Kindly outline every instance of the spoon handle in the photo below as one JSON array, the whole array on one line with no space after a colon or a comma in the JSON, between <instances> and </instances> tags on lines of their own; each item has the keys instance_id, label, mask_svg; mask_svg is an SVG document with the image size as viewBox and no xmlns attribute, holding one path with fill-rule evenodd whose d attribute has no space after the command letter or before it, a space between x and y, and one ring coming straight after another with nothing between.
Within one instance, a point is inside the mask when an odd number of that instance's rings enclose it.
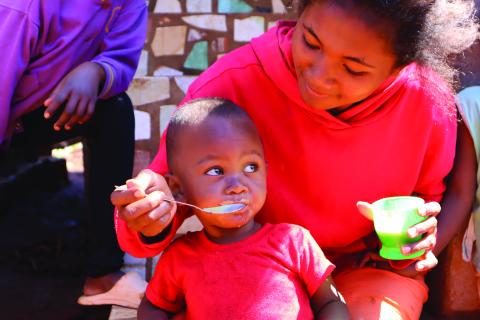
<instances>
[{"instance_id":1,"label":"spoon handle","mask_svg":"<svg viewBox=\"0 0 480 320\"><path fill-rule=\"evenodd\" d=\"M172 203L176 203L178 204L192 207L201 211L208 212L203 209L197 206L187 203L171 199L164 199L164 201Z\"/></svg>"}]
</instances>

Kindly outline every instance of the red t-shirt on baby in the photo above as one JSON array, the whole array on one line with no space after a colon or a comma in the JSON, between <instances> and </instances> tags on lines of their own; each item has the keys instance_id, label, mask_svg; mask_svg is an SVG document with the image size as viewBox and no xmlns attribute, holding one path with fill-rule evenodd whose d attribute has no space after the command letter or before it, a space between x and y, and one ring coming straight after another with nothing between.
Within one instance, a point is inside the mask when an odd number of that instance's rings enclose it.
<instances>
[{"instance_id":1,"label":"red t-shirt on baby","mask_svg":"<svg viewBox=\"0 0 480 320\"><path fill-rule=\"evenodd\" d=\"M267 224L251 236L238 242L224 245L211 242L202 231L190 233L176 240L165 251L158 263L154 275L147 288L146 295L151 303L169 312L178 312L185 309L187 318L204 319L313 319L310 298L334 269L334 265L327 260L320 248L307 230L293 224Z\"/></svg>"}]
</instances>

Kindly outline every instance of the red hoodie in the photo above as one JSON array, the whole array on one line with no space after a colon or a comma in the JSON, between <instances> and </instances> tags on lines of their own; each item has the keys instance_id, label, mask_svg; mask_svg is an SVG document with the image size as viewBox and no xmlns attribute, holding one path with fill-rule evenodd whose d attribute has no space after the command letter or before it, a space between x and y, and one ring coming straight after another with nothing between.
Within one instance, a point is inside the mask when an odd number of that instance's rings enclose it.
<instances>
[{"instance_id":1,"label":"red hoodie","mask_svg":"<svg viewBox=\"0 0 480 320\"><path fill-rule=\"evenodd\" d=\"M383 197L417 194L428 201L440 201L445 188L444 179L452 167L456 140L456 121L453 97L438 76L413 64L408 66L395 78L390 78L364 101L337 116L332 115L325 110L313 109L303 102L298 88L291 55L291 36L295 23L283 22L276 27L244 46L226 55L204 72L190 87L184 100L212 96L230 99L247 111L257 126L263 140L268 168L268 192L266 204L256 218L260 223L294 223L309 229L314 238L326 253L353 252L364 249L369 246L362 240L373 231L373 224L357 211L356 202L360 200L372 202ZM165 241L152 245L143 244L136 233L129 230L123 221L117 219L117 232L121 247L135 256L150 256L156 254L167 245L185 217L178 214L175 218L171 234ZM152 170L162 173L167 171L164 140L163 136L158 154L150 166Z\"/></svg>"}]
</instances>

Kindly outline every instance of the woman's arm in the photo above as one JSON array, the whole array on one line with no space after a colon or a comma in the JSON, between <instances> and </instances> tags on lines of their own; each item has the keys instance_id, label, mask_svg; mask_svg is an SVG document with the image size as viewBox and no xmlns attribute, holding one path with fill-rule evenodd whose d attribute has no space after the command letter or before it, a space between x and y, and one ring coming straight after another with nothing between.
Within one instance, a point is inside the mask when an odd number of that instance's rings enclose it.
<instances>
[{"instance_id":1,"label":"woman's arm","mask_svg":"<svg viewBox=\"0 0 480 320\"><path fill-rule=\"evenodd\" d=\"M432 237L424 237L421 241L404 247L409 247L409 252L403 252L408 253L424 249L430 250L433 246L433 252L436 257L445 248L453 237L467 221L473 204L476 187L476 181L477 163L473 141L468 130L462 120L457 128L457 133L456 150L453 167L447 179L447 187L441 205L441 213L436 217L437 221L436 232ZM427 225L427 221L409 229L409 234L413 237L425 233L431 226ZM415 233L411 233L410 229L415 229ZM424 268L425 270L430 268Z\"/></svg>"},{"instance_id":2,"label":"woman's arm","mask_svg":"<svg viewBox=\"0 0 480 320\"><path fill-rule=\"evenodd\" d=\"M468 219L473 204L477 182L476 183L477 163L473 141L471 136L466 126L463 121L458 125L457 143L455 160L453 169L449 177L447 185L447 189L442 202L442 213L438 216L437 241L434 252L437 256L448 244L453 237L465 224Z\"/></svg>"},{"instance_id":3,"label":"woman's arm","mask_svg":"<svg viewBox=\"0 0 480 320\"><path fill-rule=\"evenodd\" d=\"M147 31L147 20L148 12L145 0L128 0L123 2L122 6L113 7L110 19L105 27L106 31L103 38L100 46L101 50L91 61L98 64L104 69L105 75L105 80L99 94L99 98L104 99L114 96L126 91L135 73L140 55L145 42Z\"/></svg>"},{"instance_id":4,"label":"woman's arm","mask_svg":"<svg viewBox=\"0 0 480 320\"><path fill-rule=\"evenodd\" d=\"M434 202L426 204L423 213L431 218L408 229L408 233L411 238L415 237L423 234L423 238L418 242L402 247L402 253L409 254L421 250L426 250L426 255L419 261L414 264L416 271L426 271L436 266L438 263L436 256L444 249L453 237L461 228L468 218L473 203L476 186L476 180L477 162L473 142L468 130L464 123L460 122L457 127L456 150L453 166L447 178L447 184L441 206L441 214L439 204ZM402 270L402 273L415 274L415 270Z\"/></svg>"},{"instance_id":5,"label":"woman's arm","mask_svg":"<svg viewBox=\"0 0 480 320\"><path fill-rule=\"evenodd\" d=\"M477 164L474 146L471 136L468 130L462 121L457 128L457 136L456 153L453 167L449 175L447 183L447 188L441 206L441 213L435 219L436 231L433 235L433 244L432 241L432 235L425 237L420 241L407 246L410 250L405 254L424 249L430 250L433 246L433 253L429 250L429 256L422 260L401 269L392 269L388 262L374 253L370 254L362 260L362 265L375 261L375 265L379 268L387 269L396 272L405 276L414 277L420 272L433 268L438 262L436 258L440 253L448 244L453 237L462 227L468 219L473 204L476 187L476 180ZM419 234L425 233L431 224L421 223L409 229L415 228L416 232L413 237ZM434 205L427 210L434 211ZM418 268L419 264L424 268ZM430 203L429 205L437 204L435 203Z\"/></svg>"},{"instance_id":6,"label":"woman's arm","mask_svg":"<svg viewBox=\"0 0 480 320\"><path fill-rule=\"evenodd\" d=\"M334 283L330 276L329 276L320 286L311 298L310 301L314 315L316 320L323 319L350 319L350 315L346 304L343 298L336 288Z\"/></svg>"}]
</instances>

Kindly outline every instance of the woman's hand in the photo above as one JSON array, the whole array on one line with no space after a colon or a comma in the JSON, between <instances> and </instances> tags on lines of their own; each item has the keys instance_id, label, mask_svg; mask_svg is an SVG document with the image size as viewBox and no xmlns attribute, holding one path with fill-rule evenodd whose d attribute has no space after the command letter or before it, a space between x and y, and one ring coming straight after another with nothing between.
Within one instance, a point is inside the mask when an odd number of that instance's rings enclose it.
<instances>
[{"instance_id":1,"label":"woman's hand","mask_svg":"<svg viewBox=\"0 0 480 320\"><path fill-rule=\"evenodd\" d=\"M381 269L392 271L405 276L413 278L436 266L439 262L433 252L437 239L437 221L436 217L439 213L441 209L440 205L434 201L426 204L419 208L418 213L423 216L428 216L426 220L416 225L411 227L407 230L407 234L412 238L423 235L420 241L403 246L401 250L403 254L408 255L424 249L426 253L420 257L413 263L405 267L401 266L401 261L394 262L392 267L391 261L383 258L376 253L370 252L365 255L359 264L359 268L368 266Z\"/></svg>"},{"instance_id":2,"label":"woman's hand","mask_svg":"<svg viewBox=\"0 0 480 320\"><path fill-rule=\"evenodd\" d=\"M44 102L46 109L43 116L48 119L65 103L65 108L54 125L54 129L58 131L63 127L67 130L71 129L75 124L82 124L86 122L90 119L94 112L100 86L103 82L105 78L105 74L104 70L99 64L91 62L85 62L74 69L65 76L56 87L48 98Z\"/></svg>"},{"instance_id":3,"label":"woman's hand","mask_svg":"<svg viewBox=\"0 0 480 320\"><path fill-rule=\"evenodd\" d=\"M119 218L125 221L129 228L133 230L141 233L145 236L155 236L162 232L171 222L176 211L176 207L175 203L170 203L162 200L167 199L174 199L164 177L148 169L144 169L135 178L128 180L125 185L116 188L111 195L111 202L117 208Z\"/></svg>"},{"instance_id":4,"label":"woman's hand","mask_svg":"<svg viewBox=\"0 0 480 320\"><path fill-rule=\"evenodd\" d=\"M421 250L425 250L425 254L415 264L415 270L421 272L431 269L437 265L438 261L433 252L433 248L435 247L437 240L437 221L436 216L440 213L441 209L440 204L436 202L425 203L417 212L422 216L428 217L426 220L411 227L407 230L407 234L412 238L422 235L422 239L417 242L403 246L401 250L403 254L408 255L417 252Z\"/></svg>"}]
</instances>

